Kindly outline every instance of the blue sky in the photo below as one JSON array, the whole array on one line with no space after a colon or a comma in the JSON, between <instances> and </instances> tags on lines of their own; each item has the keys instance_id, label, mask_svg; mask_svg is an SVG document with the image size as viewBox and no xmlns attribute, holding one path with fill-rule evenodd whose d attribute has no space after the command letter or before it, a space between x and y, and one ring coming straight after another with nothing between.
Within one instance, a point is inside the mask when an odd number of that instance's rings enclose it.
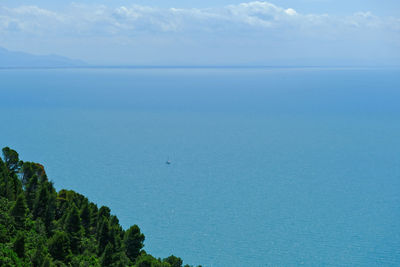
<instances>
[{"instance_id":1,"label":"blue sky","mask_svg":"<svg viewBox=\"0 0 400 267\"><path fill-rule=\"evenodd\" d=\"M51 1L45 0L41 1L25 0L20 1L2 0L0 4L0 46L10 49L39 54L58 54L81 59L93 64L186 65L397 65L400 60L400 1L390 0L381 1L373 0L288 0L252 1L222 0L207 1L173 0L140 0L136 1L124 0L89 0L82 2L73 2L66 0Z\"/></svg>"}]
</instances>

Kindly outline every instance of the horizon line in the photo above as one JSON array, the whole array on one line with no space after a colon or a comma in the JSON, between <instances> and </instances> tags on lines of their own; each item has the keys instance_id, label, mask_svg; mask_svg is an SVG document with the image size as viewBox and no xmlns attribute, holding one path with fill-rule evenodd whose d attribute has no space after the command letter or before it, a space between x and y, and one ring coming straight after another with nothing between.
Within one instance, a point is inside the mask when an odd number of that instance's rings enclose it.
<instances>
[{"instance_id":1,"label":"horizon line","mask_svg":"<svg viewBox=\"0 0 400 267\"><path fill-rule=\"evenodd\" d=\"M326 69L332 68L351 69L358 69L363 68L367 69L378 68L400 68L400 65L333 65L161 65L163 64L157 65L91 65L86 65L57 66L17 66L1 67L0 65L0 70L4 70L43 69L294 69L298 68L307 69L317 68Z\"/></svg>"}]
</instances>

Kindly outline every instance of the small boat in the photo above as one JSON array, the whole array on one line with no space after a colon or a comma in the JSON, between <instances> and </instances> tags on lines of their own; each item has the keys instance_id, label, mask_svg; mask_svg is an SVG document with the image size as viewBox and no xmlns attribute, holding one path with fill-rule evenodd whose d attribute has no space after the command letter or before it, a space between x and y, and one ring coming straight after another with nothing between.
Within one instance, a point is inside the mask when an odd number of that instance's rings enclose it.
<instances>
[{"instance_id":1,"label":"small boat","mask_svg":"<svg viewBox=\"0 0 400 267\"><path fill-rule=\"evenodd\" d=\"M170 165L171 163L172 162L168 159L166 162L167 165Z\"/></svg>"}]
</instances>

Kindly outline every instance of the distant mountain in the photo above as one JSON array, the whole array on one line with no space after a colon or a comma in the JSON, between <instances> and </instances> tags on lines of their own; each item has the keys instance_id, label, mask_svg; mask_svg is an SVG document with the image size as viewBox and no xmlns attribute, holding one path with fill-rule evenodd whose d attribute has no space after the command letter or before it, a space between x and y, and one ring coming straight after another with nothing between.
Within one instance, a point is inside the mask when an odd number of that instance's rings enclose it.
<instances>
[{"instance_id":1,"label":"distant mountain","mask_svg":"<svg viewBox=\"0 0 400 267\"><path fill-rule=\"evenodd\" d=\"M34 55L26 53L13 51L8 50L0 47L0 68L23 68L28 67L39 68L50 67L48 68L59 67L78 67L88 65L84 62L79 60L70 59L62 56L54 55Z\"/></svg>"}]
</instances>

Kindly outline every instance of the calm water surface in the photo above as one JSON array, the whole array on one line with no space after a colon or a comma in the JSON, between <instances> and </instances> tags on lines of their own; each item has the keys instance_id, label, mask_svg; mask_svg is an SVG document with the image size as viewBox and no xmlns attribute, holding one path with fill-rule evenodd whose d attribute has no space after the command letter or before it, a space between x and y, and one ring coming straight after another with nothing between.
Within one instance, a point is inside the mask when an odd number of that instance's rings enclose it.
<instances>
[{"instance_id":1,"label":"calm water surface","mask_svg":"<svg viewBox=\"0 0 400 267\"><path fill-rule=\"evenodd\" d=\"M57 189L74 189L100 205L109 205L125 227L137 223L146 235L145 249L156 256L164 257L173 254L183 257L185 263L212 266L400 266L400 70L286 69L153 69L83 70L0 70L0 145L15 148L24 160L42 162ZM164 164L169 157L171 165Z\"/></svg>"}]
</instances>

